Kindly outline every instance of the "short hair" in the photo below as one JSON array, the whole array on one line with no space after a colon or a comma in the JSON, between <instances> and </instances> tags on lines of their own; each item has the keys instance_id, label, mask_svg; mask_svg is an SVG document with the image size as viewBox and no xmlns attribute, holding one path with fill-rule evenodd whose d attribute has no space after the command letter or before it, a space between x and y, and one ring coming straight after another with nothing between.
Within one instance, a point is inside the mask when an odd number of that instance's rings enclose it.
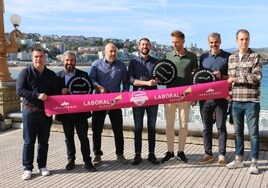
<instances>
[{"instance_id":1,"label":"short hair","mask_svg":"<svg viewBox=\"0 0 268 188\"><path fill-rule=\"evenodd\" d=\"M151 45L151 43L149 39L144 37L145 38L142 38L140 39L138 44L140 45L141 41L145 40L146 41Z\"/></svg>"},{"instance_id":2,"label":"short hair","mask_svg":"<svg viewBox=\"0 0 268 188\"><path fill-rule=\"evenodd\" d=\"M39 46L35 46L32 50L32 55L34 51L38 51L43 53L44 55L45 53L45 52L44 48L43 48Z\"/></svg>"},{"instance_id":3,"label":"short hair","mask_svg":"<svg viewBox=\"0 0 268 188\"><path fill-rule=\"evenodd\" d=\"M221 35L218 33L216 32L214 32L208 35L208 39L211 37L215 37L219 39L219 42L221 42Z\"/></svg>"},{"instance_id":4,"label":"short hair","mask_svg":"<svg viewBox=\"0 0 268 188\"><path fill-rule=\"evenodd\" d=\"M65 52L64 52L62 57L64 61L64 57L67 56L74 56L75 61L76 63L76 54L73 52L69 50Z\"/></svg>"},{"instance_id":5,"label":"short hair","mask_svg":"<svg viewBox=\"0 0 268 188\"><path fill-rule=\"evenodd\" d=\"M248 31L245 29L239 29L236 33L236 40L238 37L239 32L240 33L244 33L248 35L250 38L250 34L249 31Z\"/></svg>"},{"instance_id":6,"label":"short hair","mask_svg":"<svg viewBox=\"0 0 268 188\"><path fill-rule=\"evenodd\" d=\"M185 39L185 37L184 33L178 30L176 30L172 32L171 35L173 37L177 37L183 39Z\"/></svg>"}]
</instances>

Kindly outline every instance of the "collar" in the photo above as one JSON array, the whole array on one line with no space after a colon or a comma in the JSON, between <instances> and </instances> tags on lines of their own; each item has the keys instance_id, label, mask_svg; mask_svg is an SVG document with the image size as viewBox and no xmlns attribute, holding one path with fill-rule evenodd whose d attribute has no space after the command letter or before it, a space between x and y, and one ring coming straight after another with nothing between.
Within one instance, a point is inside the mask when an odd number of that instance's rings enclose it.
<instances>
[{"instance_id":1,"label":"collar","mask_svg":"<svg viewBox=\"0 0 268 188\"><path fill-rule=\"evenodd\" d=\"M74 68L73 72L69 73L71 72L68 72L65 68L64 70L64 74L70 76L74 76L76 73L76 68Z\"/></svg>"}]
</instances>

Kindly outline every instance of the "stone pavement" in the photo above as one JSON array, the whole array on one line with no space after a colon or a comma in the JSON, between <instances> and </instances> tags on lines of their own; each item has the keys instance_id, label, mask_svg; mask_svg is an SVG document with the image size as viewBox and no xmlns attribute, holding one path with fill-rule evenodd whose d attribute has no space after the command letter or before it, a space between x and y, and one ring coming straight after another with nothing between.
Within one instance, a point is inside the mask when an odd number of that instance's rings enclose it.
<instances>
[{"instance_id":1,"label":"stone pavement","mask_svg":"<svg viewBox=\"0 0 268 188\"><path fill-rule=\"evenodd\" d=\"M156 166L146 161L148 148L147 140L143 140L143 160L141 164L137 166L119 164L115 159L114 148L114 141L113 137L103 137L102 149L104 153L103 158L104 162L97 168L97 172L89 173L84 169L80 151L80 145L76 136L77 156L76 162L77 166L73 171L65 171L66 160L66 151L64 139L64 134L57 132L51 132L47 167L51 170L52 175L47 177L43 177L37 174L36 161L31 180L21 180L22 170L21 157L23 141L22 138L22 129L11 129L4 132L0 132L0 146L1 150L0 159L0 188L11 188L34 187L38 188L49 187L71 187L140 187L144 188L185 187L243 187L268 187L268 151L260 151L260 158L259 163L260 175L249 175L248 170L250 163L249 151L247 149L244 157L245 161L245 167L237 170L229 170L224 166L219 166L216 159L213 163L206 165L199 165L198 160L203 154L203 146L195 144L187 144L185 152L189 160L187 164L182 163L176 159ZM125 157L131 160L134 156L134 143L132 138L125 138ZM163 157L166 150L166 142L157 141L156 146L156 155L159 159ZM232 160L234 156L234 148L227 148L227 153L226 157L228 161ZM216 154L217 148L215 145L214 151ZM218 156L215 154L215 160ZM89 136L91 141L91 134Z\"/></svg>"}]
</instances>

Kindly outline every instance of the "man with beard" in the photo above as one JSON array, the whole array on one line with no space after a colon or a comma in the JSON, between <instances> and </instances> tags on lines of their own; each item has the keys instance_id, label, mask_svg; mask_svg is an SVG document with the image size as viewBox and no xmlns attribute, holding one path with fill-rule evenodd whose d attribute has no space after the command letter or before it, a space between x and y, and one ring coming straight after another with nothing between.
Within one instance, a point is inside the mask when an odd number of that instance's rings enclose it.
<instances>
[{"instance_id":1,"label":"man with beard","mask_svg":"<svg viewBox=\"0 0 268 188\"><path fill-rule=\"evenodd\" d=\"M74 139L74 127L76 130L76 132L80 141L81 147L81 151L85 165L85 168L90 172L96 171L95 167L93 166L91 157L90 156L90 148L88 136L88 123L87 119L91 116L91 112L85 112L83 113L65 114L56 116L56 120L61 121L63 126L65 136L65 140L67 149L67 156L68 162L66 166L67 171L71 170L75 168L76 151ZM90 79L87 72L80 70L75 67L76 63L76 58L75 53L70 51L66 51L63 55L63 60L65 69L57 73L57 74L62 95L70 94L69 88L68 88L67 84L70 79L74 77L82 77L90 81Z\"/></svg>"},{"instance_id":2,"label":"man with beard","mask_svg":"<svg viewBox=\"0 0 268 188\"><path fill-rule=\"evenodd\" d=\"M148 38L142 38L139 42L138 47L139 51L139 55L130 60L129 65L130 82L133 86L133 91L139 91L157 89L157 81L152 78L152 71L153 67L157 61L157 59L149 55L150 50L151 48L151 44ZM148 137L149 147L149 152L148 159L151 163L156 165L161 163L156 159L154 152L155 150L155 137L156 131L155 126L157 117L158 105L154 105L150 106L133 107L134 125L135 125L134 130L134 134L135 156L132 165L138 165L142 160L141 154L142 148L142 141L143 119L146 110L147 118Z\"/></svg>"},{"instance_id":3,"label":"man with beard","mask_svg":"<svg viewBox=\"0 0 268 188\"><path fill-rule=\"evenodd\" d=\"M110 93L108 92L114 93L122 91L129 91L129 78L126 65L122 62L117 59L117 49L114 43L110 43L105 44L104 58L94 61L91 68L90 73L90 77L92 81L95 88L95 93L97 94ZM114 135L116 149L117 161L123 164L127 164L128 162L123 155L124 151L123 123L122 109L114 109L110 110L102 110L93 112L92 122L93 140L93 148L95 157L93 161L94 166L98 165L102 162L101 155L103 155L101 148L101 137L104 125L106 115L109 115L110 120L112 128Z\"/></svg>"}]
</instances>

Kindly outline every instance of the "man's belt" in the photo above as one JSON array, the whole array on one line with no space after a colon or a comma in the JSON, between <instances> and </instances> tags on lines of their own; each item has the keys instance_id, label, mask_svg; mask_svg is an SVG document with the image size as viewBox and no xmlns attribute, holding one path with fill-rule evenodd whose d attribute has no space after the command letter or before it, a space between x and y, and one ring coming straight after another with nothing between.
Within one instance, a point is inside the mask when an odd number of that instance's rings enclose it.
<instances>
[{"instance_id":1,"label":"man's belt","mask_svg":"<svg viewBox=\"0 0 268 188\"><path fill-rule=\"evenodd\" d=\"M23 104L23 107L27 109L31 110L35 112L43 112L44 110L40 108L31 106L26 104Z\"/></svg>"}]
</instances>

